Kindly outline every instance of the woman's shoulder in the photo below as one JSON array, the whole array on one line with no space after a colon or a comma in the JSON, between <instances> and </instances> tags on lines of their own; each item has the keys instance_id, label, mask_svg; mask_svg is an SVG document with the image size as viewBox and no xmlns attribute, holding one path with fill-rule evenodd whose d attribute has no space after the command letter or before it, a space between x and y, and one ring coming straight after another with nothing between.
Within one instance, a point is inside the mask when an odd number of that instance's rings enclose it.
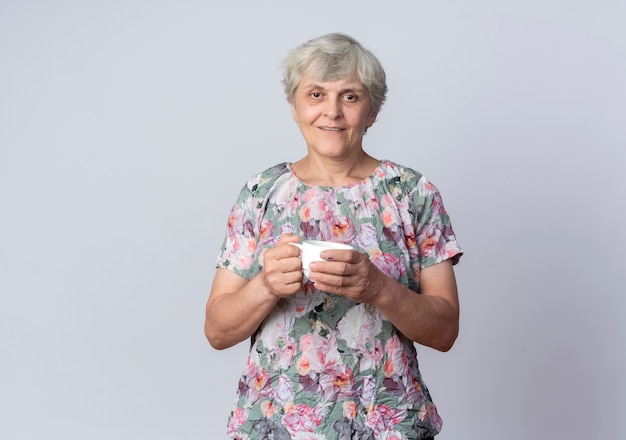
<instances>
[{"instance_id":1,"label":"woman's shoulder","mask_svg":"<svg viewBox=\"0 0 626 440\"><path fill-rule=\"evenodd\" d=\"M384 180L395 185L400 185L409 189L414 188L426 181L427 181L423 174L415 169L389 160L382 160L380 168L382 171L380 177Z\"/></svg>"},{"instance_id":2,"label":"woman's shoulder","mask_svg":"<svg viewBox=\"0 0 626 440\"><path fill-rule=\"evenodd\" d=\"M246 182L246 186L252 193L259 194L265 193L276 184L277 181L283 177L291 175L291 170L289 165L286 161L272 166L258 173L251 176Z\"/></svg>"},{"instance_id":3,"label":"woman's shoulder","mask_svg":"<svg viewBox=\"0 0 626 440\"><path fill-rule=\"evenodd\" d=\"M436 185L424 175L416 169L387 160L382 160L380 168L383 170L379 178L385 190L395 195L396 198L400 199L405 196L413 198L418 196L418 199L429 198L438 196L439 191Z\"/></svg>"}]
</instances>

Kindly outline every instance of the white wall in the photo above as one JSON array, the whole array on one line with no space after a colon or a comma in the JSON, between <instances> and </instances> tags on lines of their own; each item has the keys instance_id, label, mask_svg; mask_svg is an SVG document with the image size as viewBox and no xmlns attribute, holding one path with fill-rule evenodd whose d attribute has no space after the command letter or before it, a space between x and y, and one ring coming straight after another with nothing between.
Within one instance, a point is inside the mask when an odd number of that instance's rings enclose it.
<instances>
[{"instance_id":1,"label":"white wall","mask_svg":"<svg viewBox=\"0 0 626 440\"><path fill-rule=\"evenodd\" d=\"M245 358L246 344L221 352L211 350L202 333L204 307L229 208L247 176L277 162L299 159L305 149L281 91L279 64L290 48L324 33L337 30L353 35L377 54L389 73L389 99L366 140L369 152L419 169L439 186L466 254L457 270L462 301L462 333L453 351L444 354L421 348L422 371L445 420L441 439L626 439L626 358L623 287L626 141L626 5L620 1L319 1L315 2L275 1L110 0L106 2L3 0L0 9L0 439L223 439L224 425Z\"/></svg>"}]
</instances>

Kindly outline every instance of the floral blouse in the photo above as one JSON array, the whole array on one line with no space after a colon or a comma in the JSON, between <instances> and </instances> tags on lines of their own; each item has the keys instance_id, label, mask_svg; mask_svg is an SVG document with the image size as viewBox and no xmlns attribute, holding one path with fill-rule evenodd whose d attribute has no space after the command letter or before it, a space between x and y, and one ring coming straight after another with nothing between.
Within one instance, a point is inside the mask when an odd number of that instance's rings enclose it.
<instances>
[{"instance_id":1,"label":"floral blouse","mask_svg":"<svg viewBox=\"0 0 626 440\"><path fill-rule=\"evenodd\" d=\"M305 282L301 291L289 299L281 299L253 336L249 357L238 386L235 406L228 420L227 433L230 439L324 440L381 439L419 439L432 437L441 430L442 421L420 374L414 343L399 332L372 304L356 303L346 298L316 290L311 282ZM216 264L250 280L262 271L264 251L274 245L284 233L296 234L305 239L327 240L349 244L368 255L373 263L387 275L419 294L420 269L450 258L455 264L462 255L438 190L418 172L389 161L381 161L373 174L362 182L342 187L310 186L296 177L288 163L279 164L251 178L243 188L229 216L226 237Z\"/></svg>"}]
</instances>

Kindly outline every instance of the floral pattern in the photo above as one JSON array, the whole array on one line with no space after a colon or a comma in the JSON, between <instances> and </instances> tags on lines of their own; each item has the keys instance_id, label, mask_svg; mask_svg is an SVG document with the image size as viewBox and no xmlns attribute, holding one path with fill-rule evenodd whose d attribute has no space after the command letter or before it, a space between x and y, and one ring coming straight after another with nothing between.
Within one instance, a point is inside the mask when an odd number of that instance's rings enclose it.
<instances>
[{"instance_id":1,"label":"floral pattern","mask_svg":"<svg viewBox=\"0 0 626 440\"><path fill-rule=\"evenodd\" d=\"M240 379L235 406L228 421L227 434L232 439L370 440L383 439L418 439L432 437L440 431L442 422L419 371L415 346L374 307L316 290L311 283L306 281L301 292L289 299L281 299L253 337L247 365ZM343 187L311 186L298 179L288 163L279 164L251 178L244 187L229 216L226 235L216 267L226 268L249 280L262 272L264 251L273 246L284 233L296 234L305 239L330 240L349 244L368 255L374 264L384 273L418 293L421 269L450 258L456 264L462 253L436 187L416 171L388 161L381 161L372 176L360 183Z\"/></svg>"}]
</instances>

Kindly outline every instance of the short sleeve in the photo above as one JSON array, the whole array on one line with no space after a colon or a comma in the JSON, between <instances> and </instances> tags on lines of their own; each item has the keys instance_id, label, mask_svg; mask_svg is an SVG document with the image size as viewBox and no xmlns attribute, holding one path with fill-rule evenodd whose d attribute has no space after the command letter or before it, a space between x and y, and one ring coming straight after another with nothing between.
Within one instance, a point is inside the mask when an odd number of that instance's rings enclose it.
<instances>
[{"instance_id":1,"label":"short sleeve","mask_svg":"<svg viewBox=\"0 0 626 440\"><path fill-rule=\"evenodd\" d=\"M230 270L248 280L254 278L254 259L257 243L257 239L255 231L255 213L254 206L256 203L254 195L249 186L245 185L241 191L228 217L225 237L216 263L216 268L225 268Z\"/></svg>"},{"instance_id":2,"label":"short sleeve","mask_svg":"<svg viewBox=\"0 0 626 440\"><path fill-rule=\"evenodd\" d=\"M412 194L411 200L415 217L415 236L418 253L417 261L412 261L410 265L415 265L421 268L428 267L448 259L452 259L453 264L457 264L463 252L458 243L439 191L434 185L422 176Z\"/></svg>"},{"instance_id":3,"label":"short sleeve","mask_svg":"<svg viewBox=\"0 0 626 440\"><path fill-rule=\"evenodd\" d=\"M282 178L289 175L289 169L286 163L281 163L253 176L246 182L229 214L225 237L216 264L216 268L226 268L248 280L254 278L262 269L262 248L280 237L268 236L268 220L263 221L263 215L267 208L267 203L277 182Z\"/></svg>"}]
</instances>

